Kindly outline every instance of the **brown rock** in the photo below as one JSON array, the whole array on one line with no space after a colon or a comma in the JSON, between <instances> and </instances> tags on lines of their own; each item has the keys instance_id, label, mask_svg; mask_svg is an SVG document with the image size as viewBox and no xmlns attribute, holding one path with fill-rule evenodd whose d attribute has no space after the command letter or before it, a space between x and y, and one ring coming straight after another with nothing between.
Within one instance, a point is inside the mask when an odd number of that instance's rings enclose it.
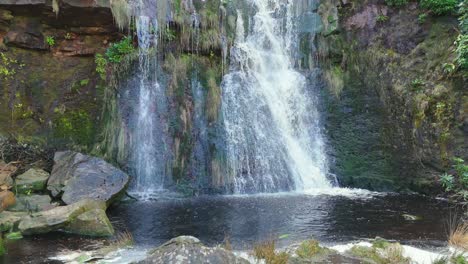
<instances>
[{"instance_id":1,"label":"brown rock","mask_svg":"<svg viewBox=\"0 0 468 264\"><path fill-rule=\"evenodd\" d=\"M0 160L0 186L12 186L13 184L12 175L17 171L17 167L15 166L11 163L7 164Z\"/></svg>"},{"instance_id":2,"label":"brown rock","mask_svg":"<svg viewBox=\"0 0 468 264\"><path fill-rule=\"evenodd\" d=\"M16 202L15 195L10 191L3 191L1 192L0 193L0 212L4 210L10 206L15 204Z\"/></svg>"}]
</instances>

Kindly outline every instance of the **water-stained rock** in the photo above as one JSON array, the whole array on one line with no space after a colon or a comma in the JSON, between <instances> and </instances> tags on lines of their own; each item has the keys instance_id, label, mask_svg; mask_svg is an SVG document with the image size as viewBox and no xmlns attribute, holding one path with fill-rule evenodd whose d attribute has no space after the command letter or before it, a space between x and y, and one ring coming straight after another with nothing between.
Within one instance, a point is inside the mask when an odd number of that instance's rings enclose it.
<instances>
[{"instance_id":1,"label":"water-stained rock","mask_svg":"<svg viewBox=\"0 0 468 264\"><path fill-rule=\"evenodd\" d=\"M101 159L84 155L80 153L69 151L64 152L56 152L54 159L55 163L50 177L48 181L47 188L55 198L62 194L61 198L68 205L87 198L104 201L109 204L124 191L128 183L129 179L128 175Z\"/></svg>"},{"instance_id":2,"label":"water-stained rock","mask_svg":"<svg viewBox=\"0 0 468 264\"><path fill-rule=\"evenodd\" d=\"M59 231L76 234L94 236L108 236L113 235L114 231L112 226L105 213L106 205L104 201L86 199L70 205L57 207L46 211L36 213L23 217L19 223L18 229L22 234L29 235L47 233L53 231Z\"/></svg>"},{"instance_id":3,"label":"water-stained rock","mask_svg":"<svg viewBox=\"0 0 468 264\"><path fill-rule=\"evenodd\" d=\"M45 190L47 181L50 175L49 173L41 169L31 168L23 174L19 175L15 180L15 187L17 193L23 193L31 191L34 192L41 191Z\"/></svg>"},{"instance_id":4,"label":"water-stained rock","mask_svg":"<svg viewBox=\"0 0 468 264\"><path fill-rule=\"evenodd\" d=\"M210 263L214 264L219 263L227 264L236 263L243 264L249 263L248 261L221 247L207 247L200 242L197 238L190 236L180 236L170 240L159 247L151 251L146 259L139 262L140 264L159 263L188 263L186 264L195 263Z\"/></svg>"}]
</instances>

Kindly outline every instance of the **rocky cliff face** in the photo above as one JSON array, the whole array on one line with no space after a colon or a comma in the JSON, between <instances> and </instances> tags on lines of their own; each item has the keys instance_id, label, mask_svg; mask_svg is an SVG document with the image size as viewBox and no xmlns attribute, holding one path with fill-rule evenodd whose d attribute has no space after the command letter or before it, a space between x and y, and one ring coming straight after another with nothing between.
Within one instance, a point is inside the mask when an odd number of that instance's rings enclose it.
<instances>
[{"instance_id":1,"label":"rocky cliff face","mask_svg":"<svg viewBox=\"0 0 468 264\"><path fill-rule=\"evenodd\" d=\"M377 189L408 189L425 192L433 191L439 175L452 156L467 158L467 85L462 73L447 72L446 67L451 65L455 59L454 42L458 34L457 27L458 22L455 16L429 16L423 20L420 15L428 12L413 1L400 8L390 7L383 1L372 0L362 2L348 1L322 3L323 16L329 23L328 30L319 38L320 52L323 63L328 90L325 94L327 113L327 128L335 159L334 168L343 185ZM334 17L333 10L338 11Z\"/></svg>"},{"instance_id":2,"label":"rocky cliff face","mask_svg":"<svg viewBox=\"0 0 468 264\"><path fill-rule=\"evenodd\" d=\"M318 57L326 86L323 90L324 118L333 164L332 169L343 185L381 190L413 190L425 192L433 192L437 176L452 156L467 157L466 79L458 72L446 72L455 57L453 43L457 34L457 22L454 16L428 16L424 22L417 19L424 12L415 1L401 8L388 7L383 0L344 1L323 1L317 6L308 6L317 10L322 19L321 33L314 39L308 22L301 23L299 68L312 69ZM0 136L13 136L21 141L43 142L53 147L78 149L100 155L125 167L127 159L127 149L131 137L125 124L128 117L128 107L120 98L124 98L122 86L136 66L131 58L117 65L109 65L101 75L107 75L107 83L96 71L95 54L104 54L109 46L124 36L115 25L109 1L83 1L9 0L0 3ZM158 60L170 110L166 117L172 141L170 148L174 158L170 166L172 178L181 191L191 194L202 189L212 192L222 185L221 169L224 163L216 135L219 124L220 82L228 64L227 50L234 37L237 9L246 8L241 2L226 4L222 1L195 1L191 7L184 1L174 4L173 18L161 35ZM190 8L199 14L199 26L194 26ZM297 1L306 7L306 1Z\"/></svg>"},{"instance_id":3,"label":"rocky cliff face","mask_svg":"<svg viewBox=\"0 0 468 264\"><path fill-rule=\"evenodd\" d=\"M64 146L75 145L85 149L94 142L95 126L99 119L102 100L102 84L98 75L95 71L94 54L105 50L109 43L121 37L114 25L112 14L108 6L94 1L62 1L56 6L50 1L0 1L0 48L1 52L0 65L0 135L10 135L23 140L47 143L54 146Z\"/></svg>"}]
</instances>

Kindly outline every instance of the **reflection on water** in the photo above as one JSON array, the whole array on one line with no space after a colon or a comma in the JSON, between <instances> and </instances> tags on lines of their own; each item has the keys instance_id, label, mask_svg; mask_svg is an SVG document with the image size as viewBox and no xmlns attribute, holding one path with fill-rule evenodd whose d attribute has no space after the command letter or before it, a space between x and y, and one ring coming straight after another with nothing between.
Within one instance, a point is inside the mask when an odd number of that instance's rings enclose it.
<instances>
[{"instance_id":1,"label":"reflection on water","mask_svg":"<svg viewBox=\"0 0 468 264\"><path fill-rule=\"evenodd\" d=\"M446 238L445 225L449 210L447 202L415 196L387 195L364 199L359 199L340 196L272 195L266 196L233 196L201 197L193 199L165 200L130 203L112 208L111 215L122 221L133 234L138 244L149 245L158 245L173 237L181 235L192 235L211 245L221 243L227 236L235 247L241 249L257 241L267 239L273 236L289 235L284 243L313 237L323 242L345 242L365 238L381 237L426 245L440 245ZM402 214L410 214L420 216L422 220L414 221L405 220Z\"/></svg>"},{"instance_id":2,"label":"reflection on water","mask_svg":"<svg viewBox=\"0 0 468 264\"><path fill-rule=\"evenodd\" d=\"M410 196L388 194L362 198L344 196L289 194L277 195L235 196L207 196L189 199L172 198L141 202L124 203L109 209L110 217L117 229L132 231L137 246L154 247L176 236L183 235L191 235L199 238L208 245L220 244L227 236L235 249L247 249L255 242L284 235L289 235L280 241L280 246L313 237L324 243L340 243L371 238L378 236L425 248L443 246L446 239L446 225L451 210L446 202L414 195ZM102 242L102 239L96 240L58 234L51 234L46 236L32 237L7 243L8 253L3 259L3 263L42 263L45 258L56 254L59 249L92 249L92 245ZM405 220L402 214L421 216L422 220L412 221Z\"/></svg>"}]
</instances>

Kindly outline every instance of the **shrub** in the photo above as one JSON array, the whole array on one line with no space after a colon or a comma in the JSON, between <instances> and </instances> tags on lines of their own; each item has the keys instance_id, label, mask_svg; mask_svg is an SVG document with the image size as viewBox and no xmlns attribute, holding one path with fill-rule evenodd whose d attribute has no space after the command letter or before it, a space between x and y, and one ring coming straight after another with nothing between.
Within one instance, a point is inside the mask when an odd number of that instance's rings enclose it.
<instances>
[{"instance_id":1,"label":"shrub","mask_svg":"<svg viewBox=\"0 0 468 264\"><path fill-rule=\"evenodd\" d=\"M383 22L381 23L388 21L389 17L381 14L382 15L378 15L376 20L378 21L376 22Z\"/></svg>"},{"instance_id":2,"label":"shrub","mask_svg":"<svg viewBox=\"0 0 468 264\"><path fill-rule=\"evenodd\" d=\"M55 38L52 36L47 36L45 40L46 43L51 47L55 45Z\"/></svg>"},{"instance_id":3,"label":"shrub","mask_svg":"<svg viewBox=\"0 0 468 264\"><path fill-rule=\"evenodd\" d=\"M421 3L421 7L429 10L435 14L436 15L443 15L451 13L455 11L458 4L458 0L421 0L420 5Z\"/></svg>"},{"instance_id":4,"label":"shrub","mask_svg":"<svg viewBox=\"0 0 468 264\"><path fill-rule=\"evenodd\" d=\"M446 192L451 194L452 198L454 198L461 201L468 202L468 165L466 165L464 160L460 158L452 158L452 169L449 173L445 173L441 175L439 180L444 188Z\"/></svg>"},{"instance_id":5,"label":"shrub","mask_svg":"<svg viewBox=\"0 0 468 264\"><path fill-rule=\"evenodd\" d=\"M463 250L468 250L468 222L459 222L450 232L449 241L449 245L459 248Z\"/></svg>"},{"instance_id":6,"label":"shrub","mask_svg":"<svg viewBox=\"0 0 468 264\"><path fill-rule=\"evenodd\" d=\"M425 23L427 18L427 14L425 13L421 13L423 14L419 14L418 18L418 22L422 24L423 23Z\"/></svg>"},{"instance_id":7,"label":"shrub","mask_svg":"<svg viewBox=\"0 0 468 264\"><path fill-rule=\"evenodd\" d=\"M108 61L113 63L117 63L121 62L121 61L124 56L134 52L135 49L133 45L132 40L130 37L126 37L120 41L116 43L114 43L107 49L106 54Z\"/></svg>"},{"instance_id":8,"label":"shrub","mask_svg":"<svg viewBox=\"0 0 468 264\"><path fill-rule=\"evenodd\" d=\"M407 4L408 2L408 0L385 0L385 2L388 6L401 7Z\"/></svg>"},{"instance_id":9,"label":"shrub","mask_svg":"<svg viewBox=\"0 0 468 264\"><path fill-rule=\"evenodd\" d=\"M101 54L96 54L95 56L96 72L98 73L102 80L105 80L106 78L106 68L108 63L105 57Z\"/></svg>"},{"instance_id":10,"label":"shrub","mask_svg":"<svg viewBox=\"0 0 468 264\"><path fill-rule=\"evenodd\" d=\"M456 55L457 53L456 61L458 66L463 70L468 70L468 34L460 34L457 39L455 45L456 43Z\"/></svg>"},{"instance_id":11,"label":"shrub","mask_svg":"<svg viewBox=\"0 0 468 264\"><path fill-rule=\"evenodd\" d=\"M320 247L319 242L315 240L309 240L302 242L296 251L296 254L301 258L309 258L313 257L318 254L322 253L324 250L324 248Z\"/></svg>"},{"instance_id":12,"label":"shrub","mask_svg":"<svg viewBox=\"0 0 468 264\"><path fill-rule=\"evenodd\" d=\"M289 256L288 254L284 252L278 253L275 251L275 243L274 239L269 241L263 242L254 246L254 256L259 259L264 259L266 264L285 264L288 262Z\"/></svg>"}]
</instances>

